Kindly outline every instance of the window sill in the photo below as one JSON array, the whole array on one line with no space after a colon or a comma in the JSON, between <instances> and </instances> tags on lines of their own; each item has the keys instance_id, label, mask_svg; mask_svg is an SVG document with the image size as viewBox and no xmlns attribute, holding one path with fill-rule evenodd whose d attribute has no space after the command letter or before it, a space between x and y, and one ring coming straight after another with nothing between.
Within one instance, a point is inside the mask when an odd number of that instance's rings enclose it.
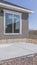
<instances>
[{"instance_id":1,"label":"window sill","mask_svg":"<svg viewBox=\"0 0 37 65\"><path fill-rule=\"evenodd\" d=\"M4 33L4 35L21 35L21 33Z\"/></svg>"}]
</instances>

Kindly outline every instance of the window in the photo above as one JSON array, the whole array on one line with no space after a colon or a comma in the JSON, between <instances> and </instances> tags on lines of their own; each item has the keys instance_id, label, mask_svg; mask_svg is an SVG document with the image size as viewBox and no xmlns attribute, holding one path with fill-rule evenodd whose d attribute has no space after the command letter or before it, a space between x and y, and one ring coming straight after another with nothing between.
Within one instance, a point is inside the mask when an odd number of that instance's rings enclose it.
<instances>
[{"instance_id":1,"label":"window","mask_svg":"<svg viewBox=\"0 0 37 65\"><path fill-rule=\"evenodd\" d=\"M21 33L21 13L12 12L4 11L4 15L5 27L5 33L8 34L17 34Z\"/></svg>"}]
</instances>

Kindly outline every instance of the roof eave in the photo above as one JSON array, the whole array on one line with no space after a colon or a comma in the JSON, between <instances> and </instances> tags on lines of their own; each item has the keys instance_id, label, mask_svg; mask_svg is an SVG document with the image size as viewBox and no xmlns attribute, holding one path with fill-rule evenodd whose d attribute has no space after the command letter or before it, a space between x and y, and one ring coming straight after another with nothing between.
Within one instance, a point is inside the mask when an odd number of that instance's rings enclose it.
<instances>
[{"instance_id":1,"label":"roof eave","mask_svg":"<svg viewBox=\"0 0 37 65\"><path fill-rule=\"evenodd\" d=\"M35 12L27 9L26 9L18 7L11 5L3 3L0 3L0 7L1 7L9 9L18 11L28 13L30 14Z\"/></svg>"}]
</instances>

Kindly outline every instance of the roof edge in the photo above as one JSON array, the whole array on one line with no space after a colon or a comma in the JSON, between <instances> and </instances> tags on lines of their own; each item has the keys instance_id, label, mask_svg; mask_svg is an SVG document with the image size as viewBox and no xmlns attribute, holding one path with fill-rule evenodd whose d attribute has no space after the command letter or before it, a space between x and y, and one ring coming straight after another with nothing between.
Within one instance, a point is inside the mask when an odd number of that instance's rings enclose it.
<instances>
[{"instance_id":1,"label":"roof edge","mask_svg":"<svg viewBox=\"0 0 37 65\"><path fill-rule=\"evenodd\" d=\"M12 10L12 9L18 11L26 12L32 14L30 13L34 13L35 12L28 9L23 8L16 6L4 3L1 3L0 1L0 7L3 7L8 8Z\"/></svg>"}]
</instances>

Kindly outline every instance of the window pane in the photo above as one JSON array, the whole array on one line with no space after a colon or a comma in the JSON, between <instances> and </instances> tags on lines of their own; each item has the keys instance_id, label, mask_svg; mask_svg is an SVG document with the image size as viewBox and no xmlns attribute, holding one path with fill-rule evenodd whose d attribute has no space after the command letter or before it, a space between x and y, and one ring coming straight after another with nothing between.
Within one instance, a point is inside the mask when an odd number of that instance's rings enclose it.
<instances>
[{"instance_id":1,"label":"window pane","mask_svg":"<svg viewBox=\"0 0 37 65\"><path fill-rule=\"evenodd\" d=\"M19 33L20 31L20 16L19 15L15 15L14 13L14 33Z\"/></svg>"},{"instance_id":2,"label":"window pane","mask_svg":"<svg viewBox=\"0 0 37 65\"><path fill-rule=\"evenodd\" d=\"M12 33L12 14L6 13L5 16L5 21L6 19L5 26L5 32L8 33Z\"/></svg>"}]
</instances>

